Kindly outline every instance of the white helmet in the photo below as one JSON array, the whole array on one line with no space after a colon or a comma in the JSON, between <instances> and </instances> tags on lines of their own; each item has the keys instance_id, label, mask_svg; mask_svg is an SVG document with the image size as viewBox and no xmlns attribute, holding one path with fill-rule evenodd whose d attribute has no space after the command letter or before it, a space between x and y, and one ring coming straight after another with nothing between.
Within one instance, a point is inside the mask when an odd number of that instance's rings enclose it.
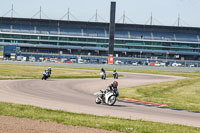
<instances>
[{"instance_id":1,"label":"white helmet","mask_svg":"<svg viewBox=\"0 0 200 133\"><path fill-rule=\"evenodd\" d=\"M51 67L47 68L50 69L51 69Z\"/></svg>"}]
</instances>

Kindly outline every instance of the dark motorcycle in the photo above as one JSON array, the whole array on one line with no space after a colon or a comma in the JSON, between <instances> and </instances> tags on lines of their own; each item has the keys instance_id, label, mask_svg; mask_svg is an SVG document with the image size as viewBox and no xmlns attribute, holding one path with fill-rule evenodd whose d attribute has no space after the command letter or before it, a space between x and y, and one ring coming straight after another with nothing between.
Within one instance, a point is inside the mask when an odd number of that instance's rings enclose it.
<instances>
[{"instance_id":1,"label":"dark motorcycle","mask_svg":"<svg viewBox=\"0 0 200 133\"><path fill-rule=\"evenodd\" d=\"M102 72L100 72L101 79L104 80L106 79L106 73Z\"/></svg>"},{"instance_id":2,"label":"dark motorcycle","mask_svg":"<svg viewBox=\"0 0 200 133\"><path fill-rule=\"evenodd\" d=\"M117 72L113 72L113 75L114 79L118 79L118 73Z\"/></svg>"}]
</instances>

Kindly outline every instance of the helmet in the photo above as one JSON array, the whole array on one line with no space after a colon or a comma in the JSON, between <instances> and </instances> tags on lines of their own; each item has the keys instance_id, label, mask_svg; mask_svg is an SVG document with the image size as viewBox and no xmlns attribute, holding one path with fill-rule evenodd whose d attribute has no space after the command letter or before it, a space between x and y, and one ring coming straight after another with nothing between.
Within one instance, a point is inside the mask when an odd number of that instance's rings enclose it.
<instances>
[{"instance_id":1,"label":"helmet","mask_svg":"<svg viewBox=\"0 0 200 133\"><path fill-rule=\"evenodd\" d=\"M51 69L51 67L47 68L50 69Z\"/></svg>"},{"instance_id":2,"label":"helmet","mask_svg":"<svg viewBox=\"0 0 200 133\"><path fill-rule=\"evenodd\" d=\"M117 87L118 86L118 82L116 81L113 82L113 87Z\"/></svg>"}]
</instances>

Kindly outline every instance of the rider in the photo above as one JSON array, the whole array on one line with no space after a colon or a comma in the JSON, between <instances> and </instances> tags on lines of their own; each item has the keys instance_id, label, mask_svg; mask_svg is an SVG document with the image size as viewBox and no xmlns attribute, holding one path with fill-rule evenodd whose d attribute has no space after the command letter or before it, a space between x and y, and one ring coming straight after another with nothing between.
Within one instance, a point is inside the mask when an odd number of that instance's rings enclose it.
<instances>
[{"instance_id":1,"label":"rider","mask_svg":"<svg viewBox=\"0 0 200 133\"><path fill-rule=\"evenodd\" d=\"M51 71L51 67L49 67L47 71L48 71L48 75L46 76L50 77L52 69Z\"/></svg>"},{"instance_id":2,"label":"rider","mask_svg":"<svg viewBox=\"0 0 200 133\"><path fill-rule=\"evenodd\" d=\"M44 70L42 79L42 81L44 77L45 79L47 76L47 70Z\"/></svg>"},{"instance_id":3,"label":"rider","mask_svg":"<svg viewBox=\"0 0 200 133\"><path fill-rule=\"evenodd\" d=\"M118 84L118 83L119 82L115 81L107 87L109 89L113 91L114 91L114 92L117 98L119 95L119 93L117 88ZM99 90L102 92L101 99L103 99L103 98L105 94L105 92L104 94L105 90Z\"/></svg>"},{"instance_id":4,"label":"rider","mask_svg":"<svg viewBox=\"0 0 200 133\"><path fill-rule=\"evenodd\" d=\"M105 68L101 68L101 72L106 73L104 69Z\"/></svg>"},{"instance_id":5,"label":"rider","mask_svg":"<svg viewBox=\"0 0 200 133\"><path fill-rule=\"evenodd\" d=\"M114 91L114 92L116 95L117 98L119 96L118 87L117 89L118 85L118 83L119 82L115 81L107 87L109 88L109 89Z\"/></svg>"},{"instance_id":6,"label":"rider","mask_svg":"<svg viewBox=\"0 0 200 133\"><path fill-rule=\"evenodd\" d=\"M113 91L114 91L114 92L117 98L119 96L118 87L117 89L118 85L118 83L119 82L115 81L107 87L109 89ZM105 90L99 90L103 93L102 94L100 97L102 100L104 102L103 98L104 100Z\"/></svg>"},{"instance_id":7,"label":"rider","mask_svg":"<svg viewBox=\"0 0 200 133\"><path fill-rule=\"evenodd\" d=\"M105 79L106 77L106 72L103 67L102 69L101 67L101 73L102 71L105 75Z\"/></svg>"},{"instance_id":8,"label":"rider","mask_svg":"<svg viewBox=\"0 0 200 133\"><path fill-rule=\"evenodd\" d=\"M50 66L48 69L50 75L51 75L51 71L52 71Z\"/></svg>"},{"instance_id":9,"label":"rider","mask_svg":"<svg viewBox=\"0 0 200 133\"><path fill-rule=\"evenodd\" d=\"M117 74L117 72L115 68L114 67L113 74L114 78Z\"/></svg>"}]
</instances>

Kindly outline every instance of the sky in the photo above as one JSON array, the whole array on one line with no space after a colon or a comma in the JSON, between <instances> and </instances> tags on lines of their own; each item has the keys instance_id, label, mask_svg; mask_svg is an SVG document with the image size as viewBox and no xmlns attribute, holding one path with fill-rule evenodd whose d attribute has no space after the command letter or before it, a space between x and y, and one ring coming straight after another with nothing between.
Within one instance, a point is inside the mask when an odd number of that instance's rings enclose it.
<instances>
[{"instance_id":1,"label":"sky","mask_svg":"<svg viewBox=\"0 0 200 133\"><path fill-rule=\"evenodd\" d=\"M150 24L150 18L152 13L153 20L153 24L157 25L178 26L178 16L180 16L180 25L190 27L200 27L200 0L112 0L116 2L116 22L122 23L123 21L122 17L125 12L125 23L144 24ZM70 15L70 20L89 21L95 21L96 10L98 15L97 21L102 22L109 22L110 12L110 4L111 0L4 0L0 0L1 4L0 5L0 16L8 17L12 16L10 11L13 4L14 12L14 17L32 18L39 18L40 5L42 9L42 18L53 19L59 20L67 13L69 7ZM62 19L67 21L67 16Z\"/></svg>"}]
</instances>

